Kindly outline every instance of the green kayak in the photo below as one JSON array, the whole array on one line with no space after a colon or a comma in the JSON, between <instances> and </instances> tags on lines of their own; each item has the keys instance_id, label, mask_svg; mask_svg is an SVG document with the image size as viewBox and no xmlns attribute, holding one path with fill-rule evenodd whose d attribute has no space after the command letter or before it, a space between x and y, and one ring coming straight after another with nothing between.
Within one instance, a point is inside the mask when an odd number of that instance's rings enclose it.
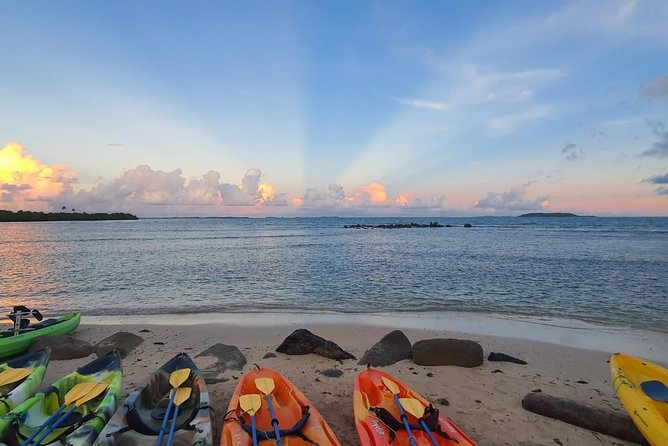
<instances>
[{"instance_id":1,"label":"green kayak","mask_svg":"<svg viewBox=\"0 0 668 446\"><path fill-rule=\"evenodd\" d=\"M80 323L81 313L78 312L50 319L47 319L35 324L30 324L25 328L21 328L18 334L12 329L0 331L0 358L11 356L21 353L28 349L33 340L42 336L49 336L62 335L70 332L77 328Z\"/></svg>"},{"instance_id":2,"label":"green kayak","mask_svg":"<svg viewBox=\"0 0 668 446\"><path fill-rule=\"evenodd\" d=\"M51 350L47 348L43 350L16 358L0 365L0 416L4 415L18 405L34 395L39 388L43 380L49 360Z\"/></svg>"},{"instance_id":3,"label":"green kayak","mask_svg":"<svg viewBox=\"0 0 668 446\"><path fill-rule=\"evenodd\" d=\"M19 446L33 435L33 441L42 440L32 445L51 445L88 446L92 444L115 411L121 390L122 380L121 357L116 351L97 359L56 381L43 393L38 393L15 408L0 419L0 445ZM78 393L83 398L77 397L77 408L70 411L74 406L68 406L63 410L58 411L63 405L68 394ZM58 418L61 422L54 430L40 429L44 425L48 425ZM76 392L81 386L91 389L95 387L96 391Z\"/></svg>"}]
</instances>

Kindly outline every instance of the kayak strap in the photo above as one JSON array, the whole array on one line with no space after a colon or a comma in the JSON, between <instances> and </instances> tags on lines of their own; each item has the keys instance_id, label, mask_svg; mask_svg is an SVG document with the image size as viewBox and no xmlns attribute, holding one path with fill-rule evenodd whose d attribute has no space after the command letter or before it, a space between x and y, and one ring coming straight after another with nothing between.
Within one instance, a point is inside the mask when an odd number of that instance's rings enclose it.
<instances>
[{"instance_id":1,"label":"kayak strap","mask_svg":"<svg viewBox=\"0 0 668 446\"><path fill-rule=\"evenodd\" d=\"M369 410L373 412L380 421L384 423L390 430L390 443L392 443L396 436L395 432L401 430L405 430L405 427L403 423L395 418L387 409L380 407L370 407ZM438 423L439 414L439 410L430 405L425 408L425 413L421 419L432 433L436 434L448 440L458 443L458 441L443 431L441 427ZM409 424L411 431L419 430L420 431L425 431L421 423L417 424Z\"/></svg>"},{"instance_id":2,"label":"kayak strap","mask_svg":"<svg viewBox=\"0 0 668 446\"><path fill-rule=\"evenodd\" d=\"M281 438L289 436L296 436L305 441L311 444L317 445L318 444L307 437L301 432L310 417L310 406L302 406L302 417L295 425L288 429L282 430L278 430ZM274 430L268 431L261 431L256 429L257 439L276 440L276 435ZM249 435L252 436L252 427L247 425L243 417L239 417L239 421L243 430Z\"/></svg>"}]
</instances>

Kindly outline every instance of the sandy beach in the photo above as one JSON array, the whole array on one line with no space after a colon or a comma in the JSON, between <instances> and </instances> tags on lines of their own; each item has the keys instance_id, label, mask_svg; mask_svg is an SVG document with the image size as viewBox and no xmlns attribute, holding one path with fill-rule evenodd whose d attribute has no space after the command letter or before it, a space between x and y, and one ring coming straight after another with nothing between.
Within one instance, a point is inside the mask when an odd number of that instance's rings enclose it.
<instances>
[{"instance_id":1,"label":"sandy beach","mask_svg":"<svg viewBox=\"0 0 668 446\"><path fill-rule=\"evenodd\" d=\"M216 416L216 441L229 400L241 374L256 364L277 369L294 382L321 412L344 445L357 445L352 412L352 393L355 373L365 368L355 360L337 361L314 355L293 356L277 353L275 357L263 359L266 353L271 352L296 328L305 328L335 342L358 358L393 328L401 328L411 341L443 337L475 340L481 344L486 355L492 351L505 353L527 360L527 365L485 361L481 367L465 368L450 366L424 367L405 360L383 369L400 378L431 401L457 424L480 445L625 445L630 443L530 413L521 407L521 400L529 392L539 389L546 394L564 397L599 407L623 411L611 388L607 361L610 353L604 347L588 350L560 344L576 342L565 327L556 329L564 335L547 342L477 333L495 327L518 327L523 331L522 322L500 321L490 317L486 326L469 326L469 330L454 331L447 327L457 323L442 320L443 329L409 327L416 324L409 317L403 318L405 327L390 326L397 321L385 319L386 325L369 316L365 325L356 317L317 315L227 315L215 316L174 315L154 316L139 323L140 317L114 318L86 318L73 335L93 344L119 331L132 332L145 340L124 359L124 396L146 379L149 373L180 351L188 352L201 369L211 371L218 358L198 355L216 342L237 346L248 361L243 371L227 370L219 374L209 385ZM50 382L93 358L51 362L45 382ZM666 337L661 334L639 334L638 347L647 336L652 337L648 352L657 357L666 357ZM541 340L556 328L552 324L533 324L533 330L524 333ZM633 340L634 334L606 333L611 346L616 343L615 338ZM581 339L604 337L606 330L601 333L579 330ZM344 374L337 378L326 377L319 372L333 368L341 370ZM340 322L347 318L356 322L347 324Z\"/></svg>"}]
</instances>

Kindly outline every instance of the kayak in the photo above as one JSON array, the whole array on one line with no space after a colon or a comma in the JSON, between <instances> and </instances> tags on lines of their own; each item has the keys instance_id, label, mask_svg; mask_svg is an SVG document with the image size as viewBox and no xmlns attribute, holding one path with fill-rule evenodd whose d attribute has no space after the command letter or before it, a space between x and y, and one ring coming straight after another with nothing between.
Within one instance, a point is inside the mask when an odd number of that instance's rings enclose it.
<instances>
[{"instance_id":1,"label":"kayak","mask_svg":"<svg viewBox=\"0 0 668 446\"><path fill-rule=\"evenodd\" d=\"M43 393L38 393L19 405L0 419L0 442L12 446L19 445L35 434L35 441L48 431L38 429L50 419L55 420L60 416L52 417L64 403L66 396L72 392L76 393L78 388L87 386L96 387L96 382L101 385L100 391L89 393L93 398L79 404L75 411L65 417L61 424L44 438L39 444L64 444L68 446L87 446L92 444L115 410L121 389L122 380L121 357L116 351L97 359L56 381ZM70 411L67 407L61 414L65 415Z\"/></svg>"},{"instance_id":2,"label":"kayak","mask_svg":"<svg viewBox=\"0 0 668 446\"><path fill-rule=\"evenodd\" d=\"M133 392L119 408L99 436L94 445L98 446L127 445L139 446L144 445L151 446L156 445L159 432L161 428L172 391L170 377L175 370L189 369L188 377L179 387L188 387L193 390L187 400L181 403L177 417L173 444L181 446L189 445L212 446L211 408L208 391L204 380L197 367L186 353L180 353L157 370L144 385ZM167 444L168 435L164 434L162 444ZM166 427L167 434L171 425L171 417ZM169 413L174 414L174 405Z\"/></svg>"},{"instance_id":3,"label":"kayak","mask_svg":"<svg viewBox=\"0 0 668 446\"><path fill-rule=\"evenodd\" d=\"M360 445L365 446L409 445L409 437L393 395L397 393L411 431L417 446L432 446L433 443L424 427L425 425L438 446L459 446L476 445L450 419L433 407L430 403L399 380L385 372L373 369L368 369L358 373L355 381L353 397L355 423ZM419 419L411 411L421 414ZM391 392L390 387L396 388Z\"/></svg>"},{"instance_id":4,"label":"kayak","mask_svg":"<svg viewBox=\"0 0 668 446\"><path fill-rule=\"evenodd\" d=\"M224 423L221 438L221 446L249 446L253 444L250 411L244 404L245 398L256 398L257 411L254 415L258 446L273 446L277 444L267 397L261 393L261 389L269 392L283 446L311 446L315 443L319 446L341 445L325 420L298 388L277 371L266 368L257 368L248 372L242 377L233 394ZM273 383L273 386L266 387L267 382Z\"/></svg>"},{"instance_id":5,"label":"kayak","mask_svg":"<svg viewBox=\"0 0 668 446\"><path fill-rule=\"evenodd\" d=\"M0 365L0 417L4 415L26 399L33 396L40 386L43 380L49 360L51 350L47 348L43 350L16 358Z\"/></svg>"},{"instance_id":6,"label":"kayak","mask_svg":"<svg viewBox=\"0 0 668 446\"><path fill-rule=\"evenodd\" d=\"M81 313L77 312L50 319L44 320L38 323L30 325L26 328L19 330L19 334L15 334L14 329L0 331L0 358L18 354L27 350L34 339L43 336L49 336L62 335L70 332L77 328L80 323Z\"/></svg>"},{"instance_id":7,"label":"kayak","mask_svg":"<svg viewBox=\"0 0 668 446\"><path fill-rule=\"evenodd\" d=\"M656 364L622 353L617 353L610 356L610 367L613 388L635 424L643 435L652 446L663 445L668 445L668 370Z\"/></svg>"}]
</instances>

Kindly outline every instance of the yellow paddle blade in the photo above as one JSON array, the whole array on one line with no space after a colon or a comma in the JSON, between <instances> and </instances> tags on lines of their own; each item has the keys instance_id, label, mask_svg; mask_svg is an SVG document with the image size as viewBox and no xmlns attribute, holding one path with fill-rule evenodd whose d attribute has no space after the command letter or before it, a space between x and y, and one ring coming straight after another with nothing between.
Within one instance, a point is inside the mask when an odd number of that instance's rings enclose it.
<instances>
[{"instance_id":1,"label":"yellow paddle blade","mask_svg":"<svg viewBox=\"0 0 668 446\"><path fill-rule=\"evenodd\" d=\"M104 383L95 383L95 386L87 393L79 398L75 400L75 406L80 406L93 399L98 396L107 389L108 385Z\"/></svg>"},{"instance_id":2,"label":"yellow paddle blade","mask_svg":"<svg viewBox=\"0 0 668 446\"><path fill-rule=\"evenodd\" d=\"M414 416L419 419L424 415L424 408L422 404L418 400L414 398L400 398L399 400L401 405L406 411Z\"/></svg>"},{"instance_id":3,"label":"yellow paddle blade","mask_svg":"<svg viewBox=\"0 0 668 446\"><path fill-rule=\"evenodd\" d=\"M271 394L271 393L275 387L274 379L270 378L256 378L255 381L256 388L264 394L267 395Z\"/></svg>"},{"instance_id":4,"label":"yellow paddle blade","mask_svg":"<svg viewBox=\"0 0 668 446\"><path fill-rule=\"evenodd\" d=\"M239 396L239 402L242 410L252 416L260 409L261 405L261 396L258 394L248 394Z\"/></svg>"},{"instance_id":5,"label":"yellow paddle blade","mask_svg":"<svg viewBox=\"0 0 668 446\"><path fill-rule=\"evenodd\" d=\"M98 384L95 382L84 382L77 384L70 389L65 396L64 403L68 405L81 398L90 392Z\"/></svg>"},{"instance_id":6,"label":"yellow paddle blade","mask_svg":"<svg viewBox=\"0 0 668 446\"><path fill-rule=\"evenodd\" d=\"M1 372L0 373L0 387L10 384L14 383L23 379L30 375L33 371L33 369L21 368L10 368Z\"/></svg>"},{"instance_id":7,"label":"yellow paddle blade","mask_svg":"<svg viewBox=\"0 0 668 446\"><path fill-rule=\"evenodd\" d=\"M188 379L191 371L188 367L183 369L176 370L171 373L169 381L173 388L177 388Z\"/></svg>"},{"instance_id":8,"label":"yellow paddle blade","mask_svg":"<svg viewBox=\"0 0 668 446\"><path fill-rule=\"evenodd\" d=\"M187 401L190 397L191 396L192 388L188 387L184 387L176 389L176 393L174 397L174 403L176 406L180 406L183 402Z\"/></svg>"},{"instance_id":9,"label":"yellow paddle blade","mask_svg":"<svg viewBox=\"0 0 668 446\"><path fill-rule=\"evenodd\" d=\"M382 376L382 380L384 384L392 393L393 394L398 394L399 392L399 388L397 384L388 378Z\"/></svg>"}]
</instances>

